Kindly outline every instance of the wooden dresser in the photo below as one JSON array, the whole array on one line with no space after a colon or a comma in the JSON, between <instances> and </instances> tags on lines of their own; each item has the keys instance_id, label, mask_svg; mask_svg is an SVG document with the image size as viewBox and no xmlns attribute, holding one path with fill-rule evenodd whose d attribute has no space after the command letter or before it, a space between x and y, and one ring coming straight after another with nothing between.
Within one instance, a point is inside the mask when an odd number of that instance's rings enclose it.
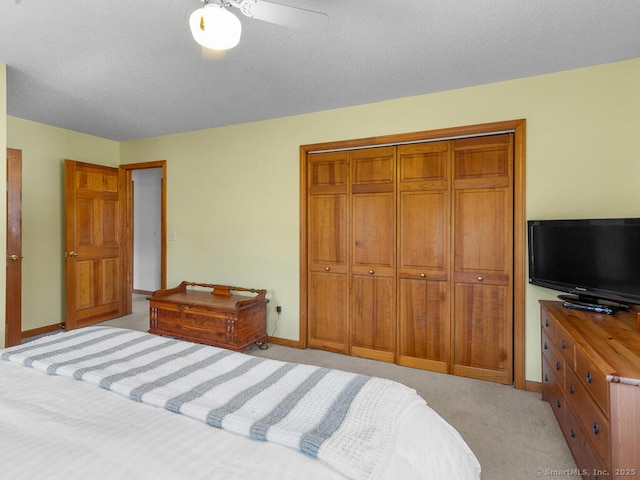
<instances>
[{"instance_id":1,"label":"wooden dresser","mask_svg":"<svg viewBox=\"0 0 640 480\"><path fill-rule=\"evenodd\" d=\"M199 343L203 343L239 351L244 351L255 342L266 342L266 290L261 290L210 284L183 282L175 288L155 291L148 299L150 303L150 333L170 336ZM212 289L210 291L201 288Z\"/></svg>"},{"instance_id":2,"label":"wooden dresser","mask_svg":"<svg viewBox=\"0 0 640 480\"><path fill-rule=\"evenodd\" d=\"M600 314L563 308L561 301L541 301L541 324L543 399L549 401L579 469L585 469L591 479L618 479L640 477L640 334L637 312L619 312L613 315Z\"/></svg>"}]
</instances>

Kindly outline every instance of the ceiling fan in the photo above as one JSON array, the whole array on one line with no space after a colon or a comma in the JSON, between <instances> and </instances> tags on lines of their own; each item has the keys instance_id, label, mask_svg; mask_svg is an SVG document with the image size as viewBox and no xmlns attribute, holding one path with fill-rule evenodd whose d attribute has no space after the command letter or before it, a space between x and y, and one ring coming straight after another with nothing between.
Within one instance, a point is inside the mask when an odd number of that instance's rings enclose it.
<instances>
[{"instance_id":1,"label":"ceiling fan","mask_svg":"<svg viewBox=\"0 0 640 480\"><path fill-rule=\"evenodd\" d=\"M226 50L234 47L239 43L241 32L241 24L238 18L226 8L234 7L240 10L245 16L289 27L314 31L319 31L325 29L328 23L328 16L323 13L274 3L264 0L202 0L204 5L192 13L189 22L193 37L203 47L214 50Z\"/></svg>"}]
</instances>

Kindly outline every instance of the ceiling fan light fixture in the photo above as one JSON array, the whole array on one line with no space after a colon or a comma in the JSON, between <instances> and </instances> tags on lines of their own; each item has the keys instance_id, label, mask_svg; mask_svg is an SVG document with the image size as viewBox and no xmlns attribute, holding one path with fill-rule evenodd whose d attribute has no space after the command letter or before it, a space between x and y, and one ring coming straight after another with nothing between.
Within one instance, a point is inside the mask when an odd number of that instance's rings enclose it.
<instances>
[{"instance_id":1,"label":"ceiling fan light fixture","mask_svg":"<svg viewBox=\"0 0 640 480\"><path fill-rule=\"evenodd\" d=\"M204 47L215 50L226 50L235 47L239 42L241 34L241 22L235 15L227 10L223 6L213 3L206 3L203 7L198 9L191 14L189 21L192 34L195 41Z\"/></svg>"}]
</instances>

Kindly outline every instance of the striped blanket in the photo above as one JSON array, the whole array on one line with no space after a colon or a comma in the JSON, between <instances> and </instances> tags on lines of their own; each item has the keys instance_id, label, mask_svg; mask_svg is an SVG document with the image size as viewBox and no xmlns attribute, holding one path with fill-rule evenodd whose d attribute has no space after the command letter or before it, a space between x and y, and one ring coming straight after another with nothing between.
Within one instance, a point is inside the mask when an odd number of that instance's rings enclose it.
<instances>
[{"instance_id":1,"label":"striped blanket","mask_svg":"<svg viewBox=\"0 0 640 480\"><path fill-rule=\"evenodd\" d=\"M374 477L391 443L395 425L403 412L417 403L425 403L414 390L393 381L309 365L289 363L255 357L210 346L190 343L131 330L103 326L91 327L41 338L32 342L3 350L1 359L20 363L51 375L61 375L88 382L143 403L159 407L197 419L212 426L232 431L258 440L275 442L293 448L327 463L349 478L364 479Z\"/></svg>"}]
</instances>

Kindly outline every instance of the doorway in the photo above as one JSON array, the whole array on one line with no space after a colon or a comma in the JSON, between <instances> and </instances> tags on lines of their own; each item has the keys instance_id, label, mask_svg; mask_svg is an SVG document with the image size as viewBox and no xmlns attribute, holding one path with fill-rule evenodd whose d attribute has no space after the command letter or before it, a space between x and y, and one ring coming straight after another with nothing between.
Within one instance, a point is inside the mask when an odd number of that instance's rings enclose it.
<instances>
[{"instance_id":1,"label":"doorway","mask_svg":"<svg viewBox=\"0 0 640 480\"><path fill-rule=\"evenodd\" d=\"M127 195L127 213L126 226L127 236L129 240L126 259L128 283L131 287L131 291L127 298L126 312L131 313L132 309L132 294L137 293L151 293L154 289L166 289L166 187L167 175L166 160L122 165L119 167L126 171Z\"/></svg>"},{"instance_id":2,"label":"doorway","mask_svg":"<svg viewBox=\"0 0 640 480\"><path fill-rule=\"evenodd\" d=\"M133 201L133 293L142 294L150 294L154 291L160 289L162 284L161 267L161 226L162 168L151 168L132 170Z\"/></svg>"}]
</instances>

